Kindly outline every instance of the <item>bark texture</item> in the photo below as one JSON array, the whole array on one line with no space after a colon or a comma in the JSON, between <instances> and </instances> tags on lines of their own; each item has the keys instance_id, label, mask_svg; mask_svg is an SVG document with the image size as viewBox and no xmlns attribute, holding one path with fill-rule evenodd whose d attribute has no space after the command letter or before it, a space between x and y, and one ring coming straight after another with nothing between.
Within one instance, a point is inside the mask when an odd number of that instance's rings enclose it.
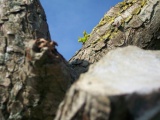
<instances>
[{"instance_id":1,"label":"bark texture","mask_svg":"<svg viewBox=\"0 0 160 120\"><path fill-rule=\"evenodd\" d=\"M69 66L65 60L58 52L55 47L57 43L51 40L46 21L46 17L43 9L39 1L40 0L0 0L0 119L3 120L51 120L55 117L55 112L65 93L68 88L75 78L72 69L69 68Z\"/></svg>"},{"instance_id":2,"label":"bark texture","mask_svg":"<svg viewBox=\"0 0 160 120\"><path fill-rule=\"evenodd\" d=\"M160 51L146 51L134 46L130 46L123 48L118 48L109 52L101 60L94 64L90 67L88 72L80 76L78 81L72 85L63 101L60 106L55 120L160 120L160 102L159 104L160 97L160 78L159 80L160 74Z\"/></svg>"},{"instance_id":3,"label":"bark texture","mask_svg":"<svg viewBox=\"0 0 160 120\"><path fill-rule=\"evenodd\" d=\"M104 16L99 23L93 30L90 35L89 39L85 42L82 48L71 58L70 63L80 76L81 72L82 73L87 71L90 64L92 64L98 61L106 54L111 50L116 48L119 47L123 47L129 45L135 45L141 48L146 49L159 50L160 48L160 15L160 1L158 0L126 0L122 2L111 8Z\"/></svg>"}]
</instances>

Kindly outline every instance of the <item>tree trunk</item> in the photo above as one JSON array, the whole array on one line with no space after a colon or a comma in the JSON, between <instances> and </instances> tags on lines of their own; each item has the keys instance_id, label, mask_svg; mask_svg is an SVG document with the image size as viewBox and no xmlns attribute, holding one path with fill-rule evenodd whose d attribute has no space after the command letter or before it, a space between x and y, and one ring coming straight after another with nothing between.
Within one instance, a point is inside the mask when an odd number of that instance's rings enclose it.
<instances>
[{"instance_id":1,"label":"tree trunk","mask_svg":"<svg viewBox=\"0 0 160 120\"><path fill-rule=\"evenodd\" d=\"M90 35L89 39L85 42L83 46L69 62L79 75L82 73L87 71L90 64L92 65L87 73L81 75L79 79L69 90L65 98L59 107L55 120L128 120L156 120L160 119L160 110L159 103L160 97L159 93L160 83L159 77L160 61L160 51L157 52L153 51L145 51L138 48L117 48L120 47L124 47L130 45L134 45L144 49L159 50L160 48L160 0L126 0L118 4L107 12L100 22L93 30ZM96 61L100 61L94 65Z\"/></svg>"},{"instance_id":2,"label":"tree trunk","mask_svg":"<svg viewBox=\"0 0 160 120\"><path fill-rule=\"evenodd\" d=\"M160 51L146 51L137 47L133 46L129 46L124 48L118 48L111 51L95 64L91 65L88 72L80 76L79 80L73 84L67 93L65 98L61 104L58 110L55 120L159 120L160 118L160 78L159 80L160 74Z\"/></svg>"},{"instance_id":3,"label":"tree trunk","mask_svg":"<svg viewBox=\"0 0 160 120\"><path fill-rule=\"evenodd\" d=\"M123 47L129 45L135 45L141 48L146 49L159 50L160 48L160 15L160 7L159 0L127 0L125 1L120 3L110 9L104 16L99 23L93 30L90 35L89 39L85 42L82 48L71 58L70 63L80 76L81 72L82 73L87 71L90 64L92 64L98 61L106 54L111 50L116 48L119 47Z\"/></svg>"},{"instance_id":4,"label":"tree trunk","mask_svg":"<svg viewBox=\"0 0 160 120\"><path fill-rule=\"evenodd\" d=\"M75 78L72 70L69 66L65 60L58 52L55 47L58 43L51 41L45 14L39 0L1 0L0 3L0 61L0 111L0 119L3 120L51 120L55 117L55 112L65 93L68 88Z\"/></svg>"}]
</instances>

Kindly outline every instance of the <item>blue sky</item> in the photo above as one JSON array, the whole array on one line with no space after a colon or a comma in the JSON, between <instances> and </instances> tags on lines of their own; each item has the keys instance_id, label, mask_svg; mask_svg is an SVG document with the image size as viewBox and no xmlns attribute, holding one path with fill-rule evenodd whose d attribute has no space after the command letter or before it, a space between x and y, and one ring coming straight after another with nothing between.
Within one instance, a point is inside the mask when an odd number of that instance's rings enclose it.
<instances>
[{"instance_id":1,"label":"blue sky","mask_svg":"<svg viewBox=\"0 0 160 120\"><path fill-rule=\"evenodd\" d=\"M73 0L68 0L70 1L64 0L40 0L46 14L50 32L52 40L55 40L58 44L57 50L68 60L74 55L76 51L77 51L82 47L82 43L78 43L78 38L83 36L83 31L86 30L88 34L89 33L91 32L94 27L98 24L100 20L109 9L113 6L119 2L124 1L122 0Z\"/></svg>"}]
</instances>

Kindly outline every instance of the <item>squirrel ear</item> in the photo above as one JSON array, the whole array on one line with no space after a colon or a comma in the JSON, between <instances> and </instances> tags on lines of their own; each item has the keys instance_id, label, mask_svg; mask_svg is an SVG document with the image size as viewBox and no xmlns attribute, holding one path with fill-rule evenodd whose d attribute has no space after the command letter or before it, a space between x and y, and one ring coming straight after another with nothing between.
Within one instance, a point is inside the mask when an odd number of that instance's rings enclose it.
<instances>
[{"instance_id":1,"label":"squirrel ear","mask_svg":"<svg viewBox=\"0 0 160 120\"><path fill-rule=\"evenodd\" d=\"M54 41L52 40L50 43L50 45L54 46L58 46L58 44Z\"/></svg>"},{"instance_id":2,"label":"squirrel ear","mask_svg":"<svg viewBox=\"0 0 160 120\"><path fill-rule=\"evenodd\" d=\"M53 43L56 45L54 46L58 46L57 42L53 41Z\"/></svg>"}]
</instances>

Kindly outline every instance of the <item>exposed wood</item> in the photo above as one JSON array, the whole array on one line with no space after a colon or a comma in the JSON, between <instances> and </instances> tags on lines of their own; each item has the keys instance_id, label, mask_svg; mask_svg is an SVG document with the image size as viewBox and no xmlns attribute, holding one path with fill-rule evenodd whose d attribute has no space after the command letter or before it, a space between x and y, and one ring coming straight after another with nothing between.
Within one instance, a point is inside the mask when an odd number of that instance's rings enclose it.
<instances>
[{"instance_id":1,"label":"exposed wood","mask_svg":"<svg viewBox=\"0 0 160 120\"><path fill-rule=\"evenodd\" d=\"M87 73L81 75L78 81L72 85L67 94L65 98L59 107L57 115L55 120L158 120L160 117L160 102L159 104L160 96L160 78L159 80L160 74L160 51L146 51L134 46L131 46L123 48L118 48L111 51L100 60L96 63L92 65Z\"/></svg>"}]
</instances>

